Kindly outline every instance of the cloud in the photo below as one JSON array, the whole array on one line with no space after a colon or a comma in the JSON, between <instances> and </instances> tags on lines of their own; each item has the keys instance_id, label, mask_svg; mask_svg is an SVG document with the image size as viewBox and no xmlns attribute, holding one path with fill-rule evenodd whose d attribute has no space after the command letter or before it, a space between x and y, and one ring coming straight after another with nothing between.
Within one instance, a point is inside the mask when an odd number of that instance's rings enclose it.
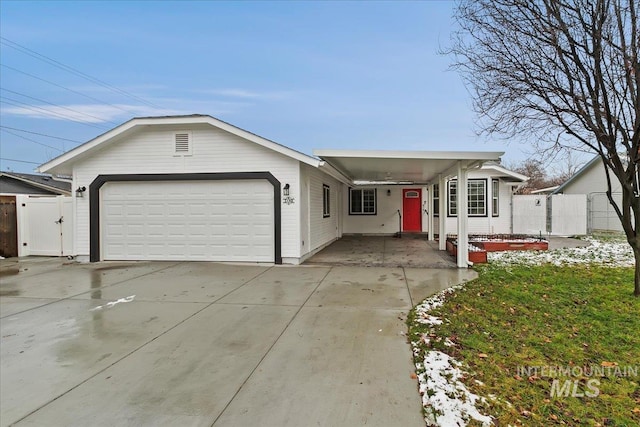
<instances>
[{"instance_id":1,"label":"cloud","mask_svg":"<svg viewBox=\"0 0 640 427\"><path fill-rule=\"evenodd\" d=\"M214 89L199 91L201 93L206 93L219 96L232 98L251 99L255 100L262 99L280 99L289 98L297 94L293 91L268 91L260 92L237 88L222 88L220 89Z\"/></svg>"},{"instance_id":2,"label":"cloud","mask_svg":"<svg viewBox=\"0 0 640 427\"><path fill-rule=\"evenodd\" d=\"M24 106L2 107L0 111L6 115L20 116L35 119L43 119L69 121L93 124L107 124L116 125L133 117L139 117L173 115L202 114L216 115L231 114L251 105L246 99L222 101L218 100L205 100L178 98L154 98L153 102L165 106L171 106L171 108L158 108L144 105L124 104L67 104L55 106L44 104Z\"/></svg>"}]
</instances>

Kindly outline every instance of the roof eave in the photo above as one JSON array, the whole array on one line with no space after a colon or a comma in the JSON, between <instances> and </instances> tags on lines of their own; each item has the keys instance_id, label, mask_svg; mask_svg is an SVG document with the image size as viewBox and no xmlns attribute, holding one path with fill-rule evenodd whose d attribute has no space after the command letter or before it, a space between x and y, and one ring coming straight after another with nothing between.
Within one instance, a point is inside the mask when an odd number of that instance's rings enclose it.
<instances>
[{"instance_id":1,"label":"roof eave","mask_svg":"<svg viewBox=\"0 0 640 427\"><path fill-rule=\"evenodd\" d=\"M346 150L324 149L317 149L313 151L313 155L321 158L330 157L336 157L357 158L361 157L374 158L400 159L405 158L433 160L478 160L491 161L499 160L505 152L495 152L449 151L411 151L379 150Z\"/></svg>"}]
</instances>

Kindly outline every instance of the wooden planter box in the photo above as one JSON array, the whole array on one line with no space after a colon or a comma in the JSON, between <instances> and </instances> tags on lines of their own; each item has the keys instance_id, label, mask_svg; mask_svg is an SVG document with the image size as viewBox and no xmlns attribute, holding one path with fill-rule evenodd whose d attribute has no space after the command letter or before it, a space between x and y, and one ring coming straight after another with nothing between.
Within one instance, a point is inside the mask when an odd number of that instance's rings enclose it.
<instances>
[{"instance_id":1,"label":"wooden planter box","mask_svg":"<svg viewBox=\"0 0 640 427\"><path fill-rule=\"evenodd\" d=\"M488 252L506 251L519 250L548 250L548 242L544 241L528 242L512 242L504 241L506 242L496 241L488 241L484 242L473 242L474 245Z\"/></svg>"},{"instance_id":2,"label":"wooden planter box","mask_svg":"<svg viewBox=\"0 0 640 427\"><path fill-rule=\"evenodd\" d=\"M487 251L483 249L479 251L468 251L468 260L474 263L487 263ZM452 242L451 240L447 240L446 245L447 250L452 256L457 257L457 245ZM479 247L475 243L474 246Z\"/></svg>"}]
</instances>

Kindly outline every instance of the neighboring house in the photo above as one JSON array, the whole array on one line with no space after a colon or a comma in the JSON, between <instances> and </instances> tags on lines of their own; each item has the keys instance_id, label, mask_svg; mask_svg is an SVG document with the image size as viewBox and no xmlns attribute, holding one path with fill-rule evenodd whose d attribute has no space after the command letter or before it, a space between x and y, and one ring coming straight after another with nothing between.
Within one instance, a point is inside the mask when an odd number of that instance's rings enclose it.
<instances>
[{"instance_id":1,"label":"neighboring house","mask_svg":"<svg viewBox=\"0 0 640 427\"><path fill-rule=\"evenodd\" d=\"M55 217L54 221L60 219L60 202L56 201L56 196L71 196L71 183L57 180L48 175L19 173L4 171L0 171L0 257L11 257L31 254L29 244L35 242L27 237L29 220L27 216L33 204L39 218L47 217L47 212ZM56 229L55 244L60 243L60 232ZM61 254L60 249L56 252L47 252L47 254ZM34 230L34 235L42 235L39 230ZM34 245L37 249L40 241Z\"/></svg>"},{"instance_id":2,"label":"neighboring house","mask_svg":"<svg viewBox=\"0 0 640 427\"><path fill-rule=\"evenodd\" d=\"M53 179L50 175L17 173L16 172L0 171L0 195L65 195L69 196L71 193L71 183Z\"/></svg>"},{"instance_id":3,"label":"neighboring house","mask_svg":"<svg viewBox=\"0 0 640 427\"><path fill-rule=\"evenodd\" d=\"M604 165L600 157L597 155L550 194L582 194L586 195L587 201L587 231L590 233L594 231L623 231L621 223L618 217L610 203L606 194L607 188L607 183ZM622 200L621 185L615 175L611 174L612 194L615 201L621 206Z\"/></svg>"},{"instance_id":4,"label":"neighboring house","mask_svg":"<svg viewBox=\"0 0 640 427\"><path fill-rule=\"evenodd\" d=\"M466 237L468 230L480 233L510 233L510 200L512 188L527 179L497 165L503 152L427 152L320 150L309 156L206 115L135 118L41 166L39 171L72 176L75 202L75 229L74 252L82 260L197 260L284 263L297 264L343 235L352 233L389 235L398 232L426 232L431 240L437 234L459 233ZM451 198L447 203L436 196L435 203L450 219L439 224L428 208L434 204L434 186L447 186ZM456 218L456 195L469 203L468 213ZM457 265L467 267L466 251L460 250ZM467 188L456 189L455 177L468 183ZM464 236L460 241L461 248L467 244Z\"/></svg>"}]
</instances>

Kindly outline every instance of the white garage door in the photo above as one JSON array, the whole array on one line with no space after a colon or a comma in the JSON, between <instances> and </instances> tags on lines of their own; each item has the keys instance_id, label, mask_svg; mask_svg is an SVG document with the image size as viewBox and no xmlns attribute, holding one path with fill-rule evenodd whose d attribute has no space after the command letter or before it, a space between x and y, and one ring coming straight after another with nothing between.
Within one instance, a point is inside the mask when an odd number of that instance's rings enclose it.
<instances>
[{"instance_id":1,"label":"white garage door","mask_svg":"<svg viewBox=\"0 0 640 427\"><path fill-rule=\"evenodd\" d=\"M219 181L165 181L143 182L114 182L105 184L101 189L102 201L101 215L102 225L102 260L192 260L274 262L274 231L273 186L265 180Z\"/></svg>"}]
</instances>

